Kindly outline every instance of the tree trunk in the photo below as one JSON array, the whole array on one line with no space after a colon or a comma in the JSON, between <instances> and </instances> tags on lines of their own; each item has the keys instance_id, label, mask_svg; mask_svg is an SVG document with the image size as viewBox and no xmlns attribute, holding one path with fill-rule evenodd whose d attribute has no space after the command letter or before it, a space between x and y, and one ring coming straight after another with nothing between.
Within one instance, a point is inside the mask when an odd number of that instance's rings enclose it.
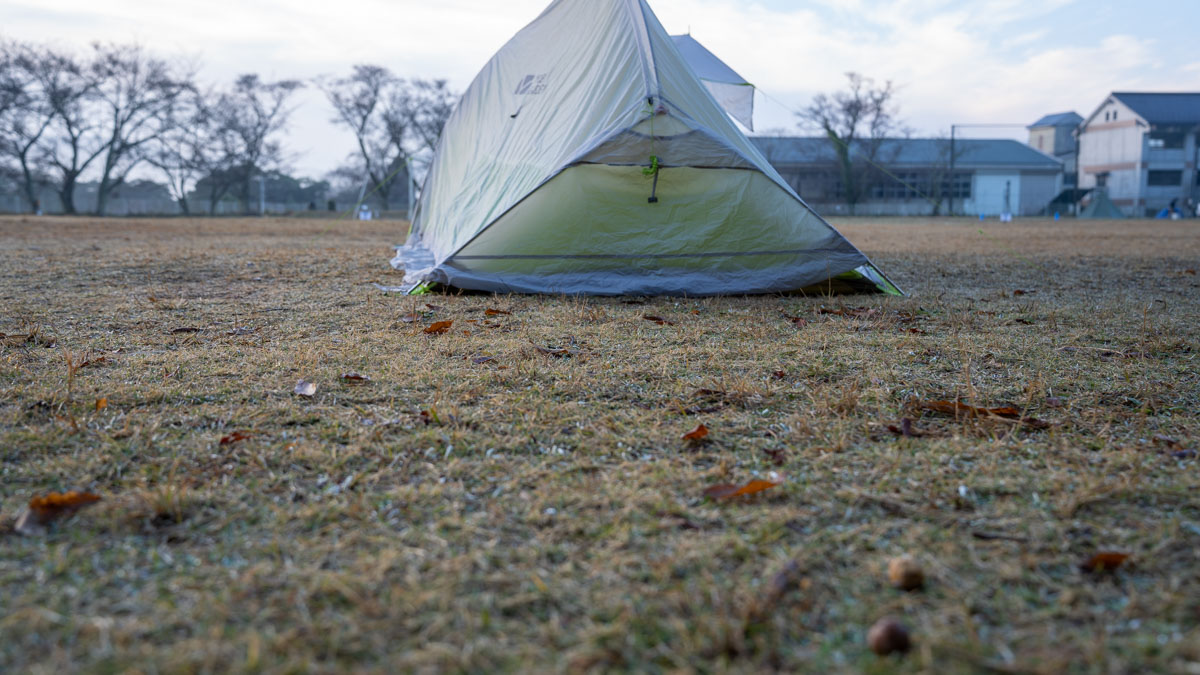
<instances>
[{"instance_id":1,"label":"tree trunk","mask_svg":"<svg viewBox=\"0 0 1200 675\"><path fill-rule=\"evenodd\" d=\"M190 216L190 210L188 201L186 196L177 199L177 203L181 209L182 215L186 216Z\"/></svg>"},{"instance_id":2,"label":"tree trunk","mask_svg":"<svg viewBox=\"0 0 1200 675\"><path fill-rule=\"evenodd\" d=\"M36 214L37 209L35 205L38 201L37 192L35 188L32 174L24 157L22 157L23 189L31 213Z\"/></svg>"},{"instance_id":3,"label":"tree trunk","mask_svg":"<svg viewBox=\"0 0 1200 675\"><path fill-rule=\"evenodd\" d=\"M74 194L77 176L73 175L69 175L64 177L62 185L59 191L60 198L64 214L69 215L76 215L77 213L74 198Z\"/></svg>"},{"instance_id":4,"label":"tree trunk","mask_svg":"<svg viewBox=\"0 0 1200 675\"><path fill-rule=\"evenodd\" d=\"M95 212L95 216L104 216L108 205L109 194L113 188L108 182L108 177L104 176L98 185L97 194L97 202Z\"/></svg>"}]
</instances>

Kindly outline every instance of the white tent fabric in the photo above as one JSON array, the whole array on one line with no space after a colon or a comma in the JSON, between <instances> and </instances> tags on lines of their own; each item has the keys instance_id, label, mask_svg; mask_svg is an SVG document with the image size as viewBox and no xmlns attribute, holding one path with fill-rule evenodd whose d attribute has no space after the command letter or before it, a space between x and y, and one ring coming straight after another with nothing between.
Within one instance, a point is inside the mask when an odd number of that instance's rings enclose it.
<instances>
[{"instance_id":1,"label":"white tent fabric","mask_svg":"<svg viewBox=\"0 0 1200 675\"><path fill-rule=\"evenodd\" d=\"M405 288L431 283L496 292L710 295L794 290L844 274L867 278L885 290L896 291L856 248L810 210L717 105L643 0L557 0L501 49L470 85L445 126L405 243L391 264L405 270Z\"/></svg>"},{"instance_id":2,"label":"white tent fabric","mask_svg":"<svg viewBox=\"0 0 1200 675\"><path fill-rule=\"evenodd\" d=\"M754 86L742 77L690 35L672 36L672 40L682 56L723 109L749 130L753 132Z\"/></svg>"}]
</instances>

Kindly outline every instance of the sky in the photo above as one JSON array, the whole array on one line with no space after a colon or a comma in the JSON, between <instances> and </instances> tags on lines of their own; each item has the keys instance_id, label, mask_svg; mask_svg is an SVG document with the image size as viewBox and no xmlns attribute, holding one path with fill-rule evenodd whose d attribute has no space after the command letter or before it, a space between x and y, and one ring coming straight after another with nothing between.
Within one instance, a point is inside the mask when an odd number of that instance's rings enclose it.
<instances>
[{"instance_id":1,"label":"sky","mask_svg":"<svg viewBox=\"0 0 1200 675\"><path fill-rule=\"evenodd\" d=\"M1029 124L1045 114L1074 110L1087 117L1111 90L1175 91L1200 89L1200 0L650 0L650 5L670 34L689 33L759 88L754 121L759 132L803 133L792 111L805 107L815 94L839 90L849 70L896 85L899 117L918 135L947 134L951 124ZM0 0L0 36L83 50L92 41L138 42L162 55L195 63L202 81L212 84L231 82L238 74L256 72L268 79L304 79L347 74L355 63L380 64L402 77L445 78L460 93L496 50L544 9L550 0L206 0ZM319 177L339 164L353 148L353 137L330 124L332 112L322 94L311 85L297 100L287 141L296 175ZM1025 138L1019 127L960 130L963 136Z\"/></svg>"}]
</instances>

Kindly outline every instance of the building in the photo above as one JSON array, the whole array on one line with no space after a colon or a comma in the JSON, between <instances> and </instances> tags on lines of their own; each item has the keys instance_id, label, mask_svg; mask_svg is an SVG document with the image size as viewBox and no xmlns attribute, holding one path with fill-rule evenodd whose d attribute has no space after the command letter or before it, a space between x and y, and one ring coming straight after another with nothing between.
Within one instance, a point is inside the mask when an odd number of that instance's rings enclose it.
<instances>
[{"instance_id":1,"label":"building","mask_svg":"<svg viewBox=\"0 0 1200 675\"><path fill-rule=\"evenodd\" d=\"M949 139L887 139L881 142L875 155L875 167L862 172L868 186L865 196L854 208L857 215L932 215L950 213L952 204L954 214L995 216L1005 212L1025 216L1045 214L1049 203L1062 189L1063 164L1060 160L1014 140L957 139L952 146ZM835 154L829 140L822 137L755 137L751 139L776 169L808 204L825 214L848 213ZM862 148L855 147L854 155L863 155Z\"/></svg>"},{"instance_id":2,"label":"building","mask_svg":"<svg viewBox=\"0 0 1200 675\"><path fill-rule=\"evenodd\" d=\"M1200 93L1147 93L1113 92L1079 127L1080 187L1085 188L1104 187L1113 203L1129 216L1155 215L1175 199L1181 206L1189 199L1200 200L1200 181L1197 170L1197 132L1200 127Z\"/></svg>"},{"instance_id":3,"label":"building","mask_svg":"<svg viewBox=\"0 0 1200 675\"><path fill-rule=\"evenodd\" d=\"M1084 119L1074 111L1047 115L1028 127L1029 135L1028 145L1036 150L1055 157L1063 162L1064 178L1064 188L1074 187L1076 179L1076 140L1075 131Z\"/></svg>"}]
</instances>

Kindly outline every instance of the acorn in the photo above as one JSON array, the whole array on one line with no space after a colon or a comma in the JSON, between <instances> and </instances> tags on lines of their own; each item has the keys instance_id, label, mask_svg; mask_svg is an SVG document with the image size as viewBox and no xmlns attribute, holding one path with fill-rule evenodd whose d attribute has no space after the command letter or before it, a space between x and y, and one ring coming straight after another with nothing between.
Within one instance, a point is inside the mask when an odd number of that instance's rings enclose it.
<instances>
[{"instance_id":1,"label":"acorn","mask_svg":"<svg viewBox=\"0 0 1200 675\"><path fill-rule=\"evenodd\" d=\"M882 657L896 652L905 653L912 647L908 629L897 620L891 617L884 617L877 621L869 630L867 634L867 643L871 650Z\"/></svg>"},{"instance_id":2,"label":"acorn","mask_svg":"<svg viewBox=\"0 0 1200 675\"><path fill-rule=\"evenodd\" d=\"M924 573L920 565L912 556L906 555L891 559L888 565L888 579L892 586L905 591L911 591L920 589L924 586L925 580Z\"/></svg>"}]
</instances>

